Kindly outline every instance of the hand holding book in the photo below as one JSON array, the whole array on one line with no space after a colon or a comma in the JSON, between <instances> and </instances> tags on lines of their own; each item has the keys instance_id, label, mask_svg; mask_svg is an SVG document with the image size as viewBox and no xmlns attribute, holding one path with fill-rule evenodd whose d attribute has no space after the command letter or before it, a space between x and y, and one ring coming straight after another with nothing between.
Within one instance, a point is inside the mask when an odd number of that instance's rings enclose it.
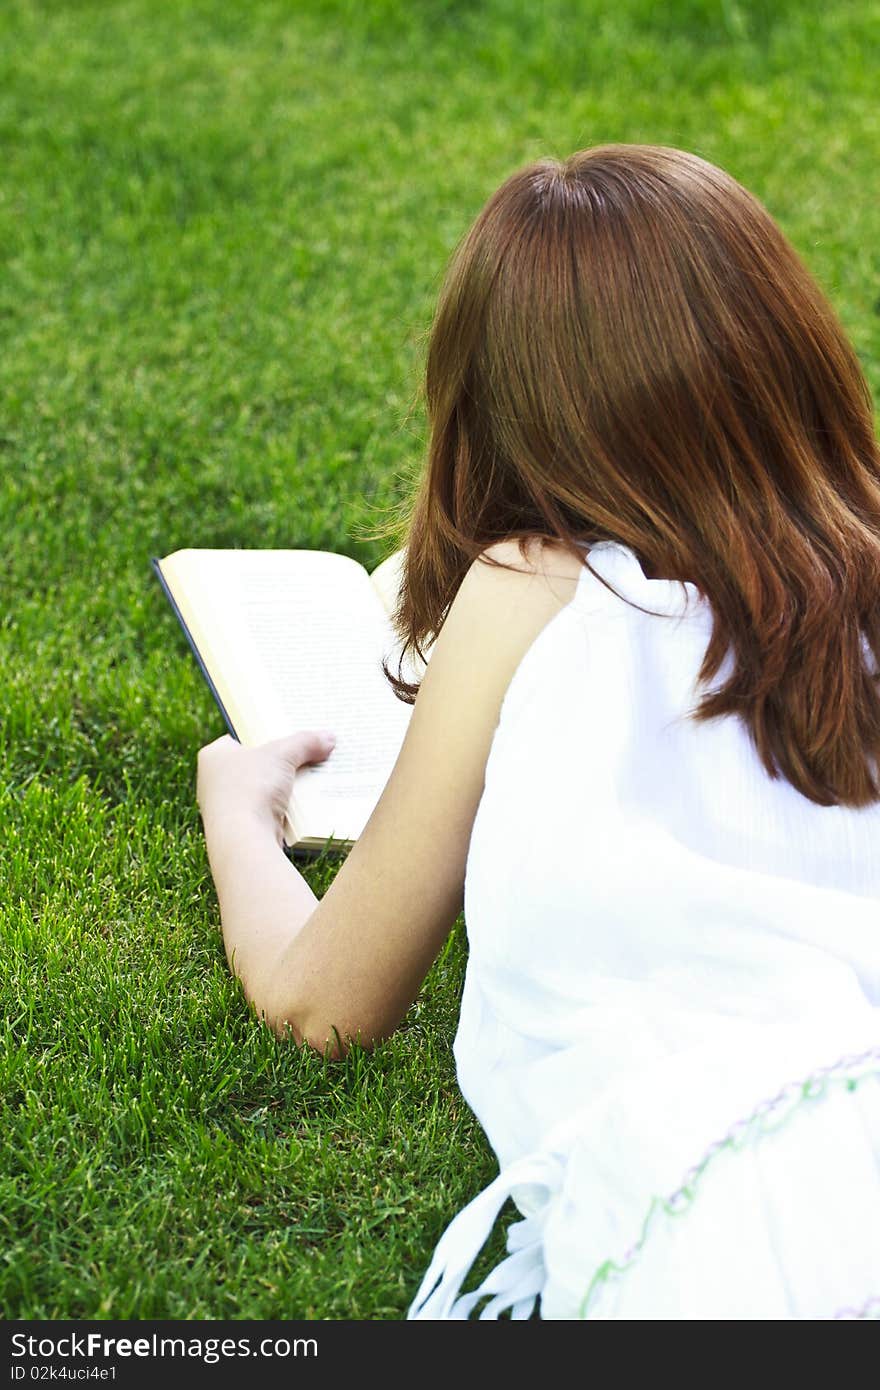
<instances>
[{"instance_id":1,"label":"hand holding book","mask_svg":"<svg viewBox=\"0 0 880 1390\"><path fill-rule=\"evenodd\" d=\"M402 553L391 556L370 576L355 560L331 552L298 550L190 550L178 551L153 564L233 736L248 748L306 730L330 729L337 738L333 756L323 764L304 767L297 773L287 815L287 843L316 849L331 840L348 847L359 836L389 776L407 728L411 707L397 700L381 669L383 657L393 662L398 644L388 616L397 598Z\"/></svg>"},{"instance_id":2,"label":"hand holding book","mask_svg":"<svg viewBox=\"0 0 880 1390\"><path fill-rule=\"evenodd\" d=\"M224 735L202 748L198 754L197 800L205 826L232 817L250 817L270 830L282 848L286 843L285 822L296 776L305 766L322 764L332 753L336 740L329 732L306 731L252 748L245 747L228 735Z\"/></svg>"}]
</instances>

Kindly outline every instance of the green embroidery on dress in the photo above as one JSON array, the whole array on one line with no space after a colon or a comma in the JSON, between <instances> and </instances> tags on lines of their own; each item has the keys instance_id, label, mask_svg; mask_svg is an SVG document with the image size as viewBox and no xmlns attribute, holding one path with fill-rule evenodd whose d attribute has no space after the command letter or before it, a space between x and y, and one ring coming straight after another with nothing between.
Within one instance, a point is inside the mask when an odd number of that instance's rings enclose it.
<instances>
[{"instance_id":1,"label":"green embroidery on dress","mask_svg":"<svg viewBox=\"0 0 880 1390\"><path fill-rule=\"evenodd\" d=\"M832 1086L852 1093L866 1078L880 1079L880 1046L860 1054L847 1056L801 1081L788 1084L775 1096L762 1101L749 1115L736 1122L721 1139L712 1144L698 1163L689 1169L679 1187L669 1197L653 1197L637 1239L618 1262L610 1257L602 1263L593 1275L579 1308L579 1317L586 1319L602 1287L625 1273L633 1266L661 1214L673 1217L681 1216L690 1209L705 1173L721 1152L739 1151L751 1142L778 1131L805 1102L816 1102L825 1097Z\"/></svg>"}]
</instances>

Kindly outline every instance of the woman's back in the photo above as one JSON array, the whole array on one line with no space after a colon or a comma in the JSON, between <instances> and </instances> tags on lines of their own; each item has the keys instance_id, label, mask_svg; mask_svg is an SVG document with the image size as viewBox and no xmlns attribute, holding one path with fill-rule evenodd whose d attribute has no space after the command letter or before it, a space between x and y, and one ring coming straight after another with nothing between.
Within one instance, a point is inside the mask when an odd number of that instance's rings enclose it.
<instances>
[{"instance_id":1,"label":"woman's back","mask_svg":"<svg viewBox=\"0 0 880 1390\"><path fill-rule=\"evenodd\" d=\"M585 569L572 603L561 609L526 654L507 691L487 768L485 789L472 834L466 881L466 905L473 949L480 949L480 919L491 905L492 936L504 938L505 958L526 971L551 969L553 952L562 950L560 996L580 999L585 977L681 985L681 1005L719 1004L714 967L748 959L748 977L727 1001L730 1014L771 1021L802 1016L793 968L796 956L820 953L825 977L836 961L871 1004L880 1002L880 802L864 810L819 806L764 770L741 721L732 716L700 724L686 718L697 699L696 678L711 628L711 610L692 585L646 579L634 554L621 545L603 544L590 551L590 565L623 595L620 599ZM769 965L779 954L785 963L782 979L762 974L762 989L754 990L761 955ZM679 953L687 964L686 980L672 975ZM504 892L508 893L501 929L494 916ZM540 908L543 932L534 932L534 908ZM646 615L623 598L664 615ZM548 729L554 740L550 757L546 751Z\"/></svg>"},{"instance_id":2,"label":"woman's back","mask_svg":"<svg viewBox=\"0 0 880 1390\"><path fill-rule=\"evenodd\" d=\"M502 707L470 844L464 893L470 956L456 1051L460 1083L509 1176L496 1192L517 1191L534 1260L542 1262L543 1316L822 1316L855 1299L860 1307L880 1286L880 1208L876 1193L880 1107L865 1074L880 1071L880 803L865 809L819 806L764 770L742 722L733 716L698 724L686 717L698 698L696 679L711 631L712 611L694 586L646 578L632 550L605 542L590 551L590 563L622 597L585 570L573 599L541 632L513 677ZM866 1252L839 1270L811 1219L803 1225L797 1195L821 1180L808 1154L828 1146L851 1205L832 1217ZM705 1216L652 1233L638 1262L632 1258L650 1211L679 1190L688 1171L704 1192L696 1206ZM791 1286L787 1269L805 1241L823 1249L823 1274ZM729 1235L731 1247L720 1289L703 1273L701 1245ZM765 1202L746 1199L742 1186L763 1190L783 1234L770 1259ZM659 1271L682 1259L693 1259L699 1280L671 1282ZM422 1316L447 1316L456 1276L447 1264L445 1314L436 1300ZM793 1223L787 1235L778 1204L784 1172ZM809 1078L825 1087L823 1103L810 1105ZM470 1234L477 1246L487 1232L485 1212ZM729 1161L740 1140L748 1155Z\"/></svg>"}]
</instances>

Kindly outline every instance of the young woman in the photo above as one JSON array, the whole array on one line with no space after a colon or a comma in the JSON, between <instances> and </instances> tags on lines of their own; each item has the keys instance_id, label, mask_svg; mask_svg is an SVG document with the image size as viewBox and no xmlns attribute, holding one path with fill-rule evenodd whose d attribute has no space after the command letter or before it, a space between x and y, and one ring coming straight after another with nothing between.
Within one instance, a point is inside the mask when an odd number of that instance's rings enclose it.
<instances>
[{"instance_id":1,"label":"young woman","mask_svg":"<svg viewBox=\"0 0 880 1390\"><path fill-rule=\"evenodd\" d=\"M412 514L397 625L409 653L432 647L404 747L369 825L320 903L282 852L280 825L297 767L331 756L332 738L311 731L250 751L223 737L200 752L198 792L229 960L259 1014L278 1032L319 1048L383 1039L399 1024L463 904L470 954L455 1051L460 1085L499 1157L499 1177L451 1222L409 1313L412 1317L668 1318L865 1318L880 1313L880 510L880 463L867 384L833 311L763 206L724 171L675 148L612 144L521 169L491 197L456 253L439 301L426 367L430 454ZM506 1198L519 1208L504 1258L475 1293L459 1291Z\"/></svg>"}]
</instances>

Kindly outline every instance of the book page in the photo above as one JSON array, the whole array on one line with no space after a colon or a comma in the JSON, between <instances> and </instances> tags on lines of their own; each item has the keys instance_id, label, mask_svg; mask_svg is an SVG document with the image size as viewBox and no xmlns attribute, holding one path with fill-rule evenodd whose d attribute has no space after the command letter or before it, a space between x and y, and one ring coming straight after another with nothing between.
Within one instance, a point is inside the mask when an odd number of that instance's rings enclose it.
<instances>
[{"instance_id":1,"label":"book page","mask_svg":"<svg viewBox=\"0 0 880 1390\"><path fill-rule=\"evenodd\" d=\"M402 581L402 574L406 551L402 548L389 556L372 571L370 579L390 619L396 606ZM426 669L426 662L430 654L430 648L426 648L424 661L412 652L408 653L400 673L405 680L414 683L420 682ZM389 627L395 640L389 664L393 674L398 675L400 644L393 627Z\"/></svg>"},{"instance_id":2,"label":"book page","mask_svg":"<svg viewBox=\"0 0 880 1390\"><path fill-rule=\"evenodd\" d=\"M391 652L395 642L388 618L363 568L347 557L316 551L201 551L179 551L162 566L242 742L253 745L306 729L327 729L336 734L337 744L327 762L297 773L291 816L299 838L352 840L358 837L395 763L412 709L396 699L381 669L382 658Z\"/></svg>"},{"instance_id":3,"label":"book page","mask_svg":"<svg viewBox=\"0 0 880 1390\"><path fill-rule=\"evenodd\" d=\"M387 557L371 573L370 580L380 599L386 612L390 617L396 605L401 585L405 550L400 549Z\"/></svg>"}]
</instances>

